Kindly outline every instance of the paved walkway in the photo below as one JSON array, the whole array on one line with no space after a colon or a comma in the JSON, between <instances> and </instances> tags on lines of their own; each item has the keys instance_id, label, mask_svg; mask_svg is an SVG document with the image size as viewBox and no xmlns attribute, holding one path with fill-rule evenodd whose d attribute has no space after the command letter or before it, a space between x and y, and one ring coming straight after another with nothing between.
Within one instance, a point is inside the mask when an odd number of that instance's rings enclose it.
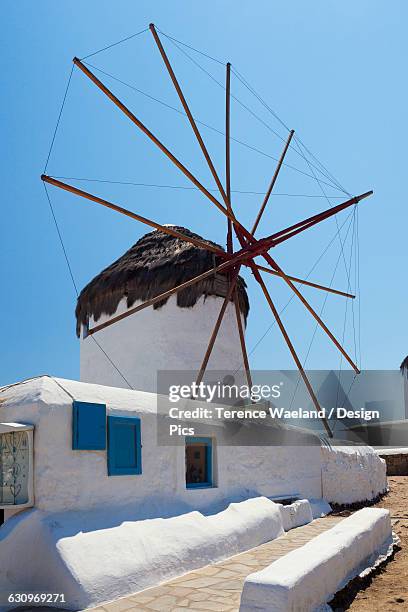
<instances>
[{"instance_id":1,"label":"paved walkway","mask_svg":"<svg viewBox=\"0 0 408 612\"><path fill-rule=\"evenodd\" d=\"M147 612L151 611L168 612L185 612L189 610L213 611L217 612L238 611L240 603L241 594L246 576L265 567L283 555L303 545L319 534L332 527L343 518L330 516L318 519L307 525L291 530L281 537L215 564L206 566L188 573L157 586L93 609L93 612Z\"/></svg>"}]
</instances>

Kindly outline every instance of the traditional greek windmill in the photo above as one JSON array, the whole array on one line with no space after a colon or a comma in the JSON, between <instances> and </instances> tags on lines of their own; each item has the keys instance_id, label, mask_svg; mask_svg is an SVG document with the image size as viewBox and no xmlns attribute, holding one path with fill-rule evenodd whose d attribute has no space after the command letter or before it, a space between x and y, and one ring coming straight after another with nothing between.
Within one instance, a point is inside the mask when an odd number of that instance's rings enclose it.
<instances>
[{"instance_id":1,"label":"traditional greek windmill","mask_svg":"<svg viewBox=\"0 0 408 612\"><path fill-rule=\"evenodd\" d=\"M317 289L353 298L351 294L286 274L269 252L291 238L366 198L374 192L369 191L301 221L263 238L255 237L258 226L269 200L294 134L291 130L258 213L250 230L243 226L234 213L231 203L230 168L230 84L231 64L226 65L225 159L226 163L226 185L222 184L155 27L150 23L150 29L192 128L219 191L221 199L216 198L149 129L136 117L80 59L74 58L74 63L168 158L206 197L223 215L227 224L226 250L216 244L203 239L181 227L164 225L158 223L50 176L43 174L41 178L45 182L112 209L158 230L161 240L165 235L172 238L171 249L174 253L182 245L194 248L195 255L203 264L199 274L192 272L196 269L193 265L180 283L172 285L163 292L163 283L137 290L133 287L135 298L146 297L143 302L131 308L132 299L128 300L127 307L116 313L119 301L113 298L114 308L111 307L111 317L99 324L88 326L89 314L98 319L98 298L92 292L103 279L97 277L84 291L79 300L77 314L79 322L86 325L86 335L92 335L148 307L161 304L176 293L179 297L189 288L195 288L205 294L205 288L211 280L221 276L224 280L224 289L220 294L213 285L209 293L221 299L221 305L206 349L202 346L203 356L196 380L201 381L208 364L222 322L231 301L234 306L234 314L243 362L248 384L252 385L249 363L245 343L243 318L247 313L245 290L238 275L242 267L249 268L259 284L315 405L319 409L318 401L272 298L262 277L261 272L279 276L298 298L355 371L359 373L357 366L294 283L308 285ZM129 261L129 256L112 265L117 266ZM258 265L257 257L262 257L266 265ZM327 432L331 435L329 426L324 422Z\"/></svg>"}]
</instances>

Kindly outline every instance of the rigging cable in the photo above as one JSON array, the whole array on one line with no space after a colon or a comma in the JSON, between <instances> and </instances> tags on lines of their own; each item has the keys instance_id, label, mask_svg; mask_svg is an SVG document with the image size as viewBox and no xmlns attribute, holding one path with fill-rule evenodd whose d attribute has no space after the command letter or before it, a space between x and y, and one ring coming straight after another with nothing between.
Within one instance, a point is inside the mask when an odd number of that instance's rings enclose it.
<instances>
[{"instance_id":1,"label":"rigging cable","mask_svg":"<svg viewBox=\"0 0 408 612\"><path fill-rule=\"evenodd\" d=\"M191 46L181 42L171 36L160 30L158 31L171 41L176 48L182 53L196 66L221 88L225 91L225 85L219 81L207 70L198 62L185 51L178 46L177 42L219 63L224 65L222 62ZM280 118L255 91L244 78L239 74L237 70L233 68L233 71L237 77L248 90L255 96L284 127L288 131L290 130ZM231 93L231 97L261 123L278 138L283 141L285 140L282 136L238 98ZM336 179L329 172L317 158L313 156L314 158L324 170L324 172L315 166L315 169L328 179L332 181L339 190L347 193ZM297 153L296 149L293 150Z\"/></svg>"},{"instance_id":2,"label":"rigging cable","mask_svg":"<svg viewBox=\"0 0 408 612\"><path fill-rule=\"evenodd\" d=\"M124 38L118 41L98 50L87 55L81 58L81 61L104 51L120 44L136 37L142 34L148 30L149 28L148 29L147 27L142 30L134 34Z\"/></svg>"},{"instance_id":3,"label":"rigging cable","mask_svg":"<svg viewBox=\"0 0 408 612\"><path fill-rule=\"evenodd\" d=\"M305 280L307 280L336 239L338 233L337 231L315 262L305 277ZM276 324L276 320L273 321L263 334L258 340L248 353L248 357L253 354L259 345L274 326ZM279 312L279 316L283 313L294 299L295 294L293 294ZM339 231L340 231L351 217L352 215L351 211L341 225ZM234 374L235 373L242 369L242 364L235 370Z\"/></svg>"},{"instance_id":4,"label":"rigging cable","mask_svg":"<svg viewBox=\"0 0 408 612\"><path fill-rule=\"evenodd\" d=\"M62 103L60 109L53 135L44 168L44 175L47 169L51 154L54 144L56 136L59 126L62 114L65 104L67 98L68 92L70 86L74 68L74 64L73 64L70 71L68 80L64 94Z\"/></svg>"},{"instance_id":5,"label":"rigging cable","mask_svg":"<svg viewBox=\"0 0 408 612\"><path fill-rule=\"evenodd\" d=\"M67 252L58 223L56 217L49 193L45 183L43 183L47 199L51 212L58 235L59 239L67 266L72 282L75 292L77 298L79 297L79 293L72 269ZM91 337L95 343L105 356L109 362L129 387L130 389L134 389L131 384L110 357L98 341L97 341L92 334Z\"/></svg>"},{"instance_id":6,"label":"rigging cable","mask_svg":"<svg viewBox=\"0 0 408 612\"><path fill-rule=\"evenodd\" d=\"M186 190L201 191L197 188L189 185L184 186L178 185L174 185L143 183L128 181L118 181L106 179L102 179L83 177L74 177L53 175L52 178L63 180L69 180L113 184L126 185L140 187L164 188ZM301 194L279 193L272 193L271 196L313 198L324 198L325 196L317 194ZM243 195L264 195L264 191L238 190L231 190L232 193L237 193ZM326 196L332 199L342 199L344 196ZM218 192L218 189L209 188L207 191Z\"/></svg>"},{"instance_id":7,"label":"rigging cable","mask_svg":"<svg viewBox=\"0 0 408 612\"><path fill-rule=\"evenodd\" d=\"M328 204L331 208L332 206L323 187L320 182L319 178L315 176L313 169L310 165L309 161L305 155L304 158L318 185L322 193L326 198ZM339 233L339 239L341 247L341 252L346 273L347 277L348 285L351 286L350 275L351 270L352 269L348 270L344 251L343 244ZM354 307L354 303L352 303L352 314L354 334L355 334L355 322ZM338 224L337 214L334 217L337 229L339 227ZM300 151L302 151L300 143L296 139L296 144L299 148ZM354 235L354 226L353 228L353 237ZM357 355L355 355L356 359L357 361ZM354 210L355 208L357 205L355 205ZM346 307L347 309L347 302Z\"/></svg>"},{"instance_id":8,"label":"rigging cable","mask_svg":"<svg viewBox=\"0 0 408 612\"><path fill-rule=\"evenodd\" d=\"M238 71L234 66L233 71L235 75L241 82L258 100L281 124L289 133L290 130L288 126L287 126L279 116L265 101L248 82ZM347 191L336 178L320 161L304 144L298 136L297 139L302 145L309 154L322 168L321 172L326 178L330 179L337 185L340 190L344 191L344 193L348 193ZM289 148L292 148L296 153L296 151L291 143Z\"/></svg>"},{"instance_id":9,"label":"rigging cable","mask_svg":"<svg viewBox=\"0 0 408 612\"><path fill-rule=\"evenodd\" d=\"M68 256L54 210L48 190L44 181L43 184L46 196L57 232L72 283L77 297L79 294L78 290ZM45 174L49 161L62 115L71 82L74 65L73 65L70 72L67 85L65 90L56 125L47 157L44 169ZM132 389L132 387L127 379L107 354L106 352L96 339L92 336L92 338L95 343L104 354L108 360L130 388Z\"/></svg>"},{"instance_id":10,"label":"rigging cable","mask_svg":"<svg viewBox=\"0 0 408 612\"><path fill-rule=\"evenodd\" d=\"M314 330L302 365L305 370L306 366L319 325L316 321ZM329 285L331 289L340 261L341 257L341 252L340 250ZM291 400L290 404L290 408L292 407L297 391L300 381L301 377L299 373L297 381ZM324 312L329 295L330 294L326 293L319 313L320 319ZM343 244L345 244L347 240L348 236L353 220L351 218L353 214L353 210L349 215L350 221L344 240Z\"/></svg>"},{"instance_id":11,"label":"rigging cable","mask_svg":"<svg viewBox=\"0 0 408 612\"><path fill-rule=\"evenodd\" d=\"M85 61L84 64L117 82L142 95L177 113L182 116L186 116L186 113L140 89L129 83L100 68ZM270 159L278 162L279 158L267 153L256 147L246 142L231 136L230 140L239 144ZM221 136L225 137L225 132L217 128L194 117L195 122L213 131ZM290 169L310 178L314 178L313 176L293 165L283 162L282 165ZM326 181L320 181L324 184L329 187L345 193L344 190L331 183L327 183Z\"/></svg>"}]
</instances>

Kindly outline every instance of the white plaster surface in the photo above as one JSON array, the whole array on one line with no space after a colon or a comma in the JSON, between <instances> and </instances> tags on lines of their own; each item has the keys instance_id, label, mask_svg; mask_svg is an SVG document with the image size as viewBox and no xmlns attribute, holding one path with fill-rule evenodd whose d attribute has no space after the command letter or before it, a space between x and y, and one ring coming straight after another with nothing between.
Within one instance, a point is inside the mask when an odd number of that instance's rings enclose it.
<instances>
[{"instance_id":1,"label":"white plaster surface","mask_svg":"<svg viewBox=\"0 0 408 612\"><path fill-rule=\"evenodd\" d=\"M12 518L0 531L0 586L3 591L20 591L64 592L70 606L80 609L132 593L193 569L238 553L280 536L283 532L281 513L277 504L263 497L229 505L223 512L208 517L196 511L166 519L159 518L139 521L125 520L122 514L114 526L101 527L102 515L74 513L50 514L33 509Z\"/></svg>"},{"instance_id":2,"label":"white plaster surface","mask_svg":"<svg viewBox=\"0 0 408 612\"><path fill-rule=\"evenodd\" d=\"M320 518L325 516L329 514L332 510L330 504L323 498L318 499L308 499L311 508L313 519Z\"/></svg>"},{"instance_id":3,"label":"white plaster surface","mask_svg":"<svg viewBox=\"0 0 408 612\"><path fill-rule=\"evenodd\" d=\"M96 509L107 504L111 507L133 505L141 517L177 514L191 510L221 510L231 502L259 496L290 495L296 493L301 497L321 497L321 463L319 447L283 447L270 446L256 447L222 446L223 427L214 427L214 480L217 486L206 489L185 489L185 446L158 446L156 436L156 394L103 386L41 376L1 391L0 420L34 424L34 484L35 506L48 512L57 511ZM136 475L109 477L107 473L107 451L72 451L72 400L106 403L108 414L141 417L142 457L142 474Z\"/></svg>"},{"instance_id":4,"label":"white plaster surface","mask_svg":"<svg viewBox=\"0 0 408 612\"><path fill-rule=\"evenodd\" d=\"M198 371L200 367L224 299L216 296L202 296L192 308L179 308L176 296L171 296L164 306L155 310L152 306L144 309L98 332L97 340L134 389L152 392L157 392L157 370L177 370ZM236 321L235 306L231 302L227 307L213 350L208 363L207 370L242 370L242 354ZM80 341L80 381L120 387L128 386L90 336ZM114 316L126 311L126 300L122 299ZM103 315L97 322L90 320L90 328L111 318ZM142 303L137 300L132 308Z\"/></svg>"},{"instance_id":5,"label":"white plaster surface","mask_svg":"<svg viewBox=\"0 0 408 612\"><path fill-rule=\"evenodd\" d=\"M156 583L166 578L257 545L282 533L283 519L278 505L264 497L290 497L295 494L305 499L295 503L293 516L284 511L287 528L310 519L310 513L324 512L324 503L304 500L321 498L323 489L325 498L335 497L340 485L345 500L368 499L385 486L385 479L369 480L384 465L372 449L322 449L318 446L279 446L247 447L222 445L224 431L221 423L212 430L214 454L214 487L206 489L185 489L185 446L158 447L156 433L156 394L110 387L43 376L1 389L0 422L20 422L34 425L34 485L35 509L23 511L9 519L0 529L0 590L15 589L55 592L56 586L66 593L67 600L81 602L82 606L109 600ZM107 451L72 451L72 399L106 404L108 414L140 417L142 442L142 474L109 477L107 473Z\"/></svg>"},{"instance_id":6,"label":"white plaster surface","mask_svg":"<svg viewBox=\"0 0 408 612\"><path fill-rule=\"evenodd\" d=\"M286 505L278 504L281 512L283 527L286 532L296 527L309 523L313 520L312 507L308 500L296 500L294 503Z\"/></svg>"},{"instance_id":7,"label":"white plaster surface","mask_svg":"<svg viewBox=\"0 0 408 612\"><path fill-rule=\"evenodd\" d=\"M379 556L387 553L393 543L390 516L387 510L375 508L364 508L339 523L331 529L321 534L303 546L285 555L263 570L250 575L245 580L241 601L240 612L301 612L322 609L327 602L353 578L375 563Z\"/></svg>"},{"instance_id":8,"label":"white plaster surface","mask_svg":"<svg viewBox=\"0 0 408 612\"><path fill-rule=\"evenodd\" d=\"M387 490L386 465L385 461L378 456L372 447L365 446L339 446L331 448L322 447L322 495L329 503L344 504L349 504L362 501L371 500Z\"/></svg>"}]
</instances>

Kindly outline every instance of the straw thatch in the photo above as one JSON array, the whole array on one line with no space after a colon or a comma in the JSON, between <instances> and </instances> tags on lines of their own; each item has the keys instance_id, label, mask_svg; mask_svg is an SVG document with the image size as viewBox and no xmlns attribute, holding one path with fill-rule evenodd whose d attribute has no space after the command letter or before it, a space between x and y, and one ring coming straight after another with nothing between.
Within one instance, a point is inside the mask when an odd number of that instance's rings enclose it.
<instances>
[{"instance_id":1,"label":"straw thatch","mask_svg":"<svg viewBox=\"0 0 408 612\"><path fill-rule=\"evenodd\" d=\"M90 316L96 321L103 315L111 316L115 313L120 301L126 296L128 309L138 300L144 301L156 296L222 263L221 259L213 253L171 236L161 231L154 231L145 235L122 256L99 274L82 290L79 296L76 309L77 329L78 337L82 325L86 325ZM228 289L228 281L224 274L216 274L177 293L177 306L184 308L193 306L202 295L206 296L210 295L224 297ZM249 305L245 282L240 276L237 282L240 308L246 320L249 310ZM192 237L204 239L181 226L171 226L179 232ZM160 308L167 300L155 304L152 308ZM211 241L203 240L214 245Z\"/></svg>"}]
</instances>

